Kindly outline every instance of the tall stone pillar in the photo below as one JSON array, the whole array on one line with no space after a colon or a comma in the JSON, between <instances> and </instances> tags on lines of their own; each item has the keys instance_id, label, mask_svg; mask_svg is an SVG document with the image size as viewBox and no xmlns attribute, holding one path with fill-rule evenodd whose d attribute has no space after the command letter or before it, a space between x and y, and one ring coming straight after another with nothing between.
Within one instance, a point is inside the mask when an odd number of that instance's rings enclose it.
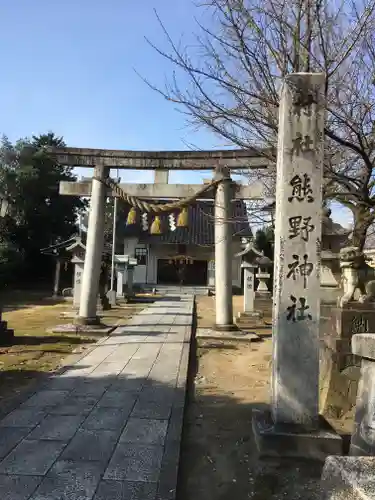
<instances>
[{"instance_id":1,"label":"tall stone pillar","mask_svg":"<svg viewBox=\"0 0 375 500\"><path fill-rule=\"evenodd\" d=\"M105 199L106 201L106 186L100 181L93 179L88 226L85 259L82 279L80 305L77 322L83 324L94 324L99 323L99 319L96 314L97 302L99 287L99 281L104 241ZM104 180L109 174L109 167L97 166L94 171L94 175Z\"/></svg>"},{"instance_id":2,"label":"tall stone pillar","mask_svg":"<svg viewBox=\"0 0 375 500\"><path fill-rule=\"evenodd\" d=\"M324 132L324 96L325 78L324 74L297 73L286 76L282 90L279 117L276 198L273 330L272 385L271 412L267 415L257 413L254 418L255 430L260 448L264 447L267 455L275 447L277 454L311 456L322 459L327 452L334 454L340 439L332 436L333 448L326 445L329 433L319 433L320 422L319 413L319 331L320 309L320 263ZM313 432L315 439L310 442ZM300 440L308 436L304 443Z\"/></svg>"},{"instance_id":3,"label":"tall stone pillar","mask_svg":"<svg viewBox=\"0 0 375 500\"><path fill-rule=\"evenodd\" d=\"M222 168L216 170L215 179L225 179L218 186L216 191L214 212L215 218L215 294L216 318L215 330L229 331L237 328L233 323L232 282L232 235L233 229L232 220L232 182L230 178L229 169L220 167Z\"/></svg>"}]
</instances>

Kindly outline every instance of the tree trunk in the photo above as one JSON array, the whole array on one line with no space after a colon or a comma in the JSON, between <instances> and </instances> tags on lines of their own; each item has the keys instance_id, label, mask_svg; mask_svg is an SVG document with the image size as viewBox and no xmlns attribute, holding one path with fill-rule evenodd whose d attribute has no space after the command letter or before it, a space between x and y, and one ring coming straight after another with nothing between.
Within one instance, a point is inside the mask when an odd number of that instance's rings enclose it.
<instances>
[{"instance_id":1,"label":"tree trunk","mask_svg":"<svg viewBox=\"0 0 375 500\"><path fill-rule=\"evenodd\" d=\"M370 213L369 209L359 208L354 213L354 224L352 238L352 244L358 247L362 251L364 247L368 230L370 226L374 220L374 216Z\"/></svg>"}]
</instances>

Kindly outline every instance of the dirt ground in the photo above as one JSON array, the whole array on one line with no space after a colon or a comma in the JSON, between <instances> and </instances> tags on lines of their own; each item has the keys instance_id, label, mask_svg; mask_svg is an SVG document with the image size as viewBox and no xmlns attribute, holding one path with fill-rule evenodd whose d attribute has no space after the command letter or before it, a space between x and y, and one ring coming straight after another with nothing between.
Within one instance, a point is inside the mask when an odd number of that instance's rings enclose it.
<instances>
[{"instance_id":1,"label":"dirt ground","mask_svg":"<svg viewBox=\"0 0 375 500\"><path fill-rule=\"evenodd\" d=\"M296 499L312 500L321 498L319 483L322 465L317 463L298 461L259 460L251 426L252 409L264 407L269 401L270 367L272 342L269 337L260 342L248 344L234 341L219 342L215 344L200 341L195 347L196 355L192 363L192 382L189 388L188 401L182 446L178 495L178 500L259 500ZM210 327L214 321L214 299L210 297L198 297L197 302L198 326ZM234 297L234 313L241 309L243 297Z\"/></svg>"}]
</instances>

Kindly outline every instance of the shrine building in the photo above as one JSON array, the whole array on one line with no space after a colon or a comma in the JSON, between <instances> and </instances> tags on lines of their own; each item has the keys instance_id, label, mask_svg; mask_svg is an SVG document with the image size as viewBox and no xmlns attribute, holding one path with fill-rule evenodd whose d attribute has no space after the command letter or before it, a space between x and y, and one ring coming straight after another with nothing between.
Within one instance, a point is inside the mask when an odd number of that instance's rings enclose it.
<instances>
[{"instance_id":1,"label":"shrine building","mask_svg":"<svg viewBox=\"0 0 375 500\"><path fill-rule=\"evenodd\" d=\"M183 227L178 227L178 219L179 211L160 215L160 234L151 234L150 229L154 216L150 214L143 214L137 213L134 224L126 224L130 208L124 208L124 254L135 256L139 262L134 271L134 283L140 285L177 285L214 287L215 266L214 255L214 202L209 200L196 202L187 208L187 224ZM250 237L252 233L249 224L246 205L243 201L237 200L233 202L233 236L232 253L233 287L241 288L241 258L236 258L235 254L241 250L241 239ZM158 203L165 203L160 199Z\"/></svg>"}]
</instances>

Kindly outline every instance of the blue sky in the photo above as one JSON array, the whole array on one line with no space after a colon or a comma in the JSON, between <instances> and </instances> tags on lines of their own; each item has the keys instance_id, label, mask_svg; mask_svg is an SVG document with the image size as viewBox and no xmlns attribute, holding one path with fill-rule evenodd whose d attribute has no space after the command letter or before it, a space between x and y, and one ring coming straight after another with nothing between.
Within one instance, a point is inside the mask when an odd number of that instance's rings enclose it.
<instances>
[{"instance_id":1,"label":"blue sky","mask_svg":"<svg viewBox=\"0 0 375 500\"><path fill-rule=\"evenodd\" d=\"M207 11L197 8L193 0L35 0L0 0L0 50L2 69L0 81L0 133L8 136L10 140L51 131L63 136L69 146L118 149L155 150L187 149L187 144L193 144L199 148L206 149L224 146L223 140L205 130L193 131L186 123L186 117L176 107L148 87L136 73L134 69L149 79L153 84L160 85L171 75L173 67L150 47L145 40L145 36L162 49L168 50L168 44L154 13L154 7L173 39L188 44L194 43L193 33L197 31L195 18L210 22ZM151 182L152 173L123 171L122 178L130 182ZM202 173L172 173L171 182L201 182ZM183 88L187 83L182 77L180 81Z\"/></svg>"}]
</instances>

